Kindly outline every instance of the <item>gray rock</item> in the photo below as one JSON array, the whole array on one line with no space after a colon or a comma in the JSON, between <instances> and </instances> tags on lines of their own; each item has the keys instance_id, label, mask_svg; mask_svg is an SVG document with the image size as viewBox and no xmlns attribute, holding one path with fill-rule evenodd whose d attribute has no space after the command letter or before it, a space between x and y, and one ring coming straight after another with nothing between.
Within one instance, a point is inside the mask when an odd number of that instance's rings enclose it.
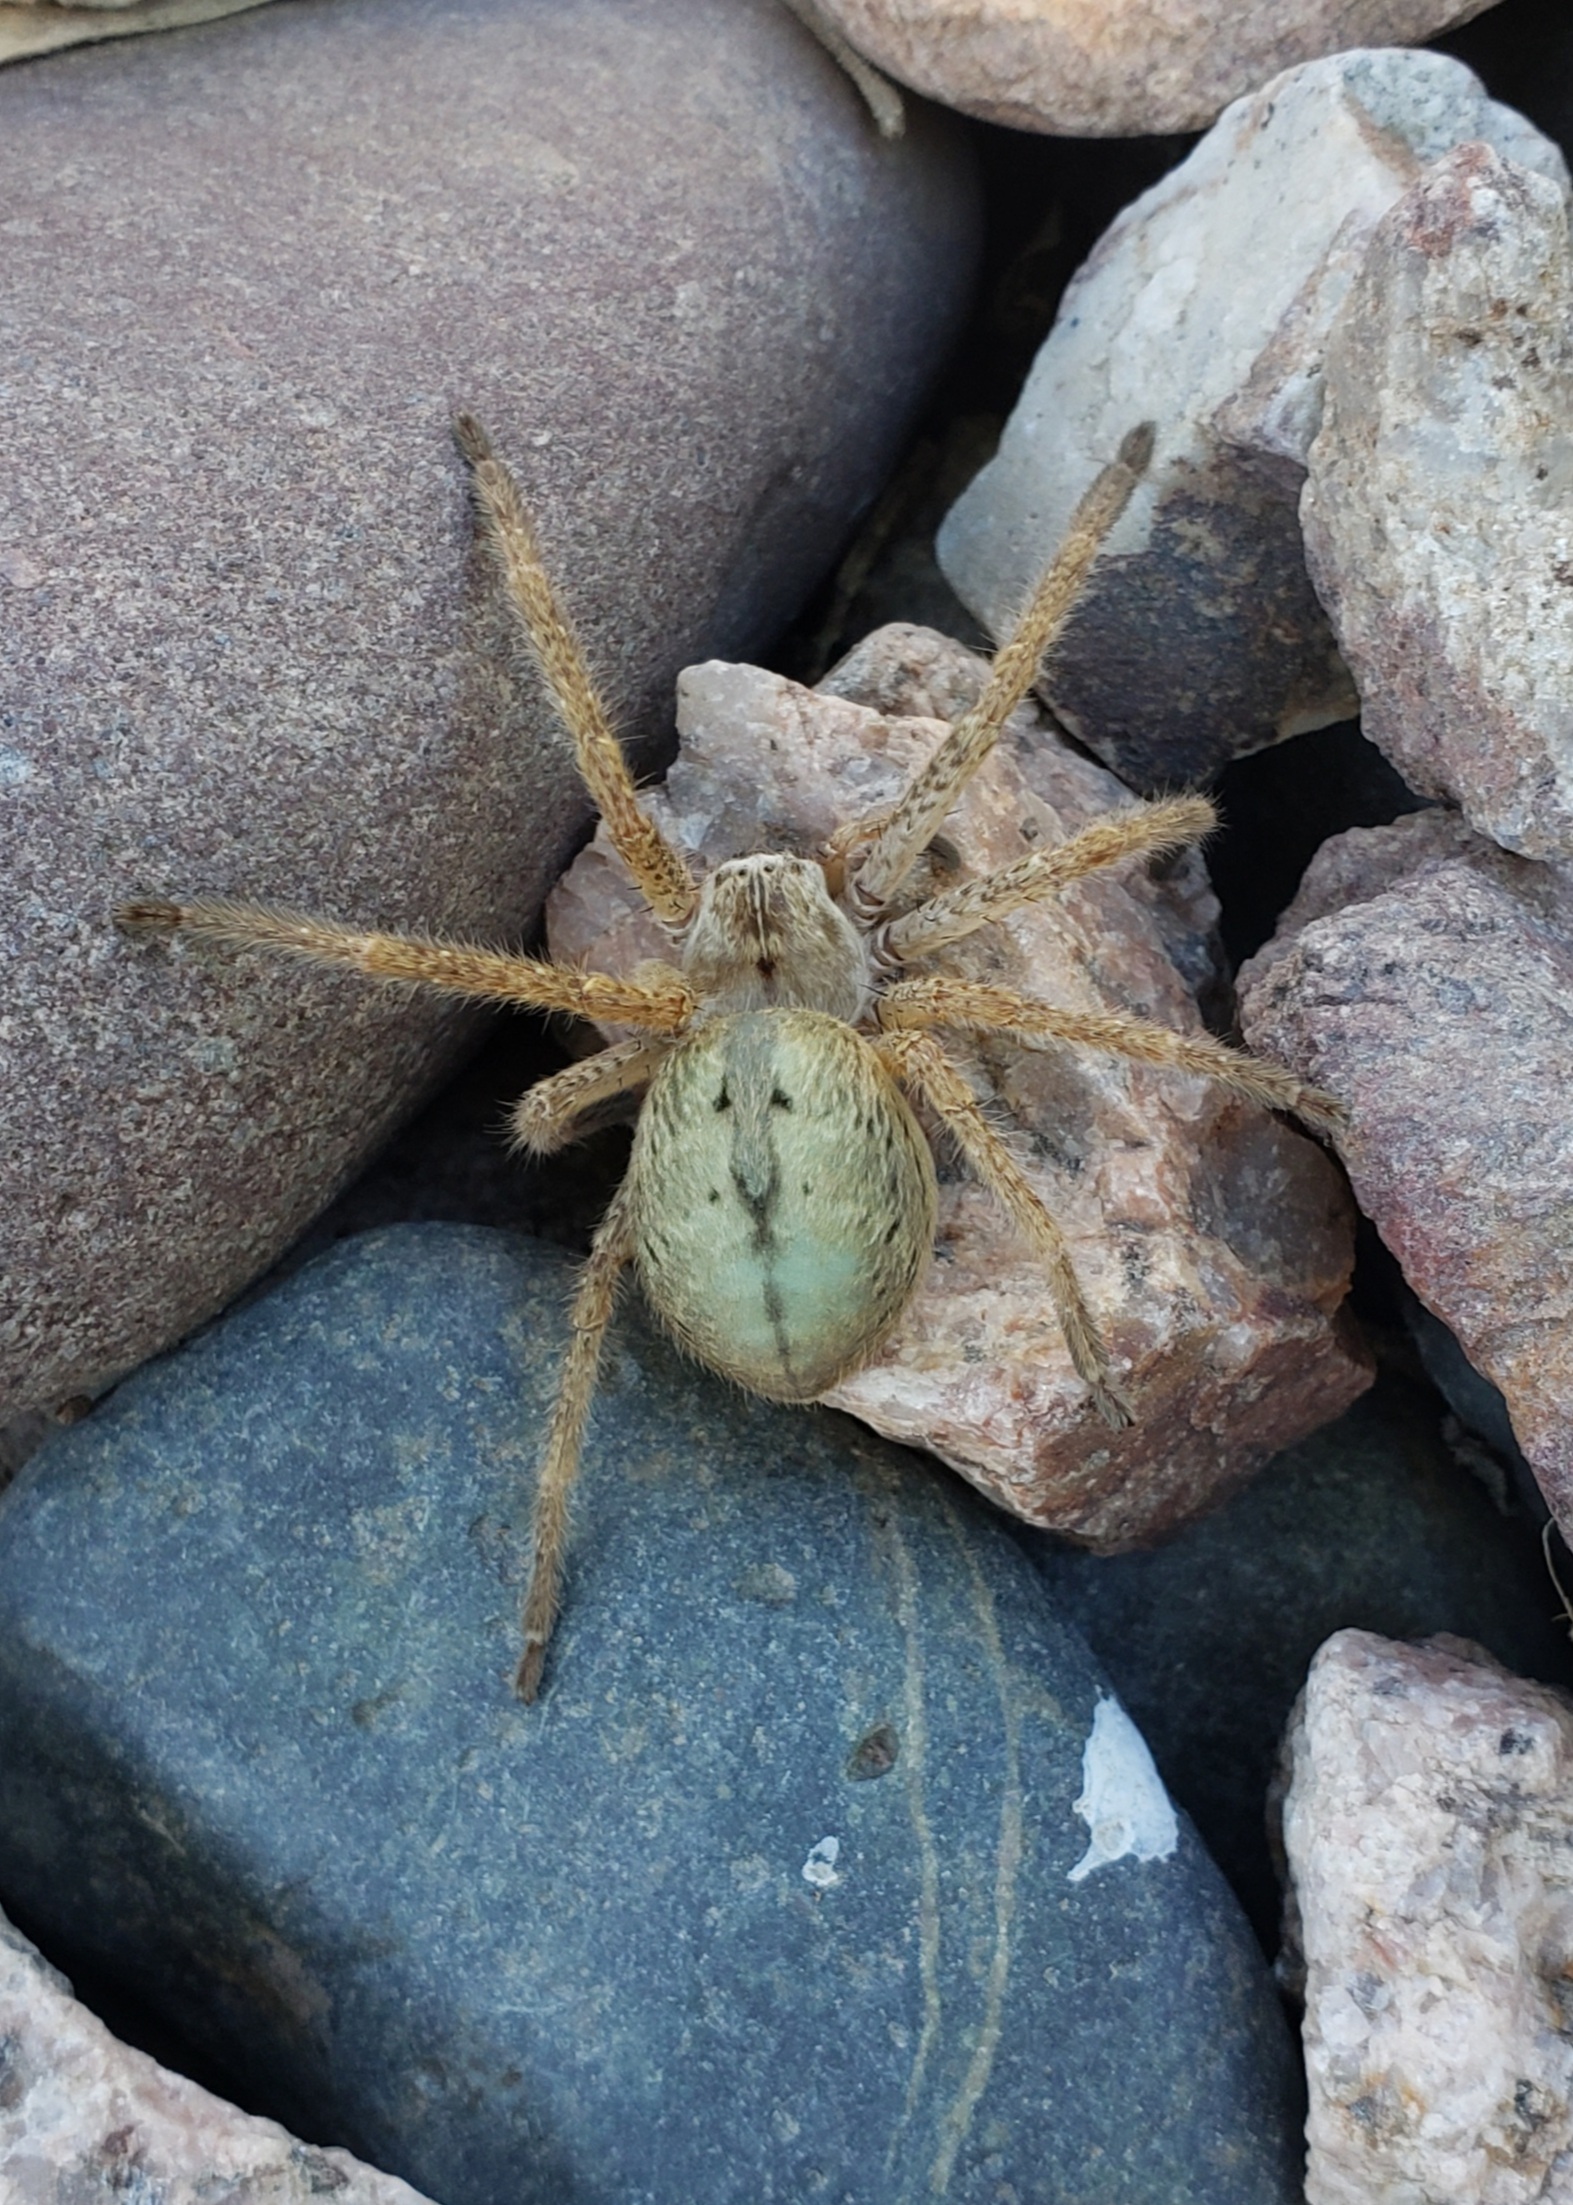
<instances>
[{"instance_id":1,"label":"gray rock","mask_svg":"<svg viewBox=\"0 0 1573 2205\"><path fill-rule=\"evenodd\" d=\"M270 1262L451 1062L470 1028L451 1011L333 976L119 942L108 914L133 893L246 892L378 923L508 935L527 927L588 813L531 679L511 680L497 595L475 556L449 414L472 405L519 468L622 731L647 746L668 730L674 674L693 657L757 645L793 610L881 480L963 304L976 236L971 160L949 119L917 110L900 145L884 144L832 60L774 0L551 0L523 11L500 0L340 0L332 8L279 7L0 72L7 336L0 353L0 783L6 818L0 945L7 972L0 1120L7 1211L0 1316L0 1417L90 1392L209 1313Z\"/></svg>"},{"instance_id":2,"label":"gray rock","mask_svg":"<svg viewBox=\"0 0 1573 2205\"><path fill-rule=\"evenodd\" d=\"M1150 1552L1106 1559L1078 1553L1041 1534L1022 1534L1060 1615L1082 1631L1151 1745L1164 1779L1229 1877L1269 1951L1276 1942L1280 1901L1264 1816L1280 1740L1313 1654L1333 1632L1351 1626L1406 1640L1446 1630L1479 1641L1516 1670L1556 1683L1573 1684L1573 1651L1552 1618L1557 1603L1533 1528L1524 1516L1504 1514L1449 1431L1429 1390L1389 1370L1340 1421L1289 1449L1223 1509Z\"/></svg>"},{"instance_id":3,"label":"gray rock","mask_svg":"<svg viewBox=\"0 0 1573 2205\"><path fill-rule=\"evenodd\" d=\"M1456 1336L1471 1364L1504 1394L1515 1434L1565 1532L1573 1527L1573 1152L1566 1097L1573 1010L1573 869L1520 860L1475 836L1456 815L1430 811L1338 838L1316 858L1274 941L1239 974L1242 1027L1252 1046L1280 1058L1345 1101L1350 1121L1337 1143L1362 1210L1371 1218L1417 1296Z\"/></svg>"},{"instance_id":4,"label":"gray rock","mask_svg":"<svg viewBox=\"0 0 1573 2205\"><path fill-rule=\"evenodd\" d=\"M342 2143L456 2205L918 2198L1264 2205L1298 2196L1297 2084L1282 2021L1245 1925L1188 1825L1176 1825L1099 1673L996 1518L957 1482L833 1416L754 1403L683 1365L628 1315L614 1329L576 1525L570 1597L546 1697L528 1710L511 1696L527 1486L565 1331L566 1259L481 1228L418 1227L352 1242L124 1388L33 1460L0 1507L0 1886L57 1960L112 1973L297 2132Z\"/></svg>"},{"instance_id":5,"label":"gray rock","mask_svg":"<svg viewBox=\"0 0 1573 2205\"><path fill-rule=\"evenodd\" d=\"M1383 218L1327 344L1323 422L1311 449L1301 510L1309 568L1360 690L1364 730L1418 790L1458 803L1474 827L1525 857L1573 857L1573 435L1573 267L1566 182L1503 160L1489 145L1470 144L1433 165Z\"/></svg>"},{"instance_id":6,"label":"gray rock","mask_svg":"<svg viewBox=\"0 0 1573 2205\"><path fill-rule=\"evenodd\" d=\"M1511 111L1493 103L1463 65L1435 53L1349 52L1290 70L1228 109L1191 156L1118 217L1071 285L995 457L953 507L939 535L940 565L964 601L998 635L1020 606L1083 490L1134 422L1155 419L1159 436L1152 474L1111 539L1108 553L1042 681L1042 692L1068 726L1128 780L1150 789L1197 781L1229 758L1352 715L1356 696L1305 568L1296 505L1319 419L1323 346L1378 221L1419 169L1465 140L1485 139L1563 187L1567 171L1559 151Z\"/></svg>"}]
</instances>

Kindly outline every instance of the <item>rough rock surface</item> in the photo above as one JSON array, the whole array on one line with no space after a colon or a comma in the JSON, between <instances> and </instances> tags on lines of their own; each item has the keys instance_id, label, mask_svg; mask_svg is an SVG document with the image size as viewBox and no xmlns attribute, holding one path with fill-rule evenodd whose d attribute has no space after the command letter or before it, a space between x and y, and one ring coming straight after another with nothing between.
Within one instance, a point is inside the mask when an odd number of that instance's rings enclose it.
<instances>
[{"instance_id":1,"label":"rough rock surface","mask_svg":"<svg viewBox=\"0 0 1573 2205\"><path fill-rule=\"evenodd\" d=\"M890 1436L932 1449L1014 1513L1108 1551L1157 1537L1217 1502L1279 1448L1335 1415L1370 1381L1366 1357L1338 1318L1352 1260L1351 1220L1340 1181L1315 1143L1207 1083L1079 1052L954 1043L981 1091L1027 1138L1018 1158L1061 1223L1138 1420L1114 1434L1097 1417L1069 1359L1036 1256L1015 1234L997 1200L959 1168L943 1169L937 1257L905 1319L877 1359L826 1397ZM945 733L934 712L952 716L978 695L984 664L955 642L898 625L869 638L818 693L754 668L713 663L687 670L679 682L680 757L651 806L678 846L714 860L762 847L818 848L838 824L885 806ZM1205 933L1215 910L1195 860L1170 884L1104 876L947 951L945 968L1082 1009L1121 1009L1183 1029L1200 1027L1193 990L1206 973ZM979 774L943 831L964 873L988 871L1130 799L1115 780L1049 732L1029 707ZM622 972L665 948L620 863L599 835L548 900L548 942L564 959Z\"/></svg>"},{"instance_id":2,"label":"rough rock surface","mask_svg":"<svg viewBox=\"0 0 1573 2205\"><path fill-rule=\"evenodd\" d=\"M1306 570L1297 512L1307 451L1318 426L1324 343L1378 221L1425 163L1478 138L1565 187L1563 155L1513 112L1488 100L1472 73L1444 55L1388 51L1347 53L1288 72L1230 109L1191 156L1118 217L1072 283L994 458L952 508L938 537L940 565L962 598L996 635L1009 623L1059 538L1076 499L1134 422L1157 421L1156 460L1044 677L1043 692L1069 727L1130 781L1165 788L1198 780L1232 756L1355 713L1356 697Z\"/></svg>"},{"instance_id":3,"label":"rough rock surface","mask_svg":"<svg viewBox=\"0 0 1573 2205\"><path fill-rule=\"evenodd\" d=\"M118 941L108 914L136 892L252 893L357 919L505 936L527 926L588 812L532 681L509 679L496 592L475 556L449 416L470 404L518 466L623 731L644 741L666 733L674 673L693 656L763 638L792 610L880 480L964 300L976 226L970 159L948 117L916 112L906 140L885 145L834 62L774 0L654 0L631 16L613 0L335 0L52 57L0 75L0 198L5 210L0 426L0 785L7 820L0 883L0 1172L6 1191L0 1414L88 1392L212 1311L278 1252L454 1057L465 1029L451 1009L274 963Z\"/></svg>"},{"instance_id":4,"label":"rough rock surface","mask_svg":"<svg viewBox=\"0 0 1573 2205\"><path fill-rule=\"evenodd\" d=\"M576 1513L568 1600L543 1701L527 1709L511 1695L532 1471L564 1350L571 1263L562 1253L481 1228L405 1227L350 1243L125 1386L36 1457L0 1505L0 1882L64 1965L111 1975L300 2134L330 2134L452 2205L796 2205L817 2195L875 2205L942 2194L957 2205L1042 2196L1045 2176L1089 2205L1294 2205L1301 2159L1291 2044L1253 1939L1189 1826L1175 1823L1134 1732L1082 1644L1057 1618L1003 1522L953 1479L828 1413L759 1404L693 1368L652 1337L632 1303L614 1324Z\"/></svg>"},{"instance_id":5,"label":"rough rock surface","mask_svg":"<svg viewBox=\"0 0 1573 2205\"><path fill-rule=\"evenodd\" d=\"M1476 1471L1484 1456L1440 1409L1431 1389L1389 1370L1344 1417L1282 1454L1225 1507L1152 1551L1109 1558L1076 1553L1046 1534L1021 1534L1060 1616L1082 1631L1151 1747L1165 1781L1225 1871L1269 1951L1277 1944L1281 1892L1268 1844L1265 1808L1283 1731L1315 1650L1335 1631L1351 1627L1407 1639L1444 1631L1476 1639L1517 1672L1573 1686L1573 1650L1557 1618L1538 1531L1526 1515L1502 1513L1503 1483L1490 1490Z\"/></svg>"},{"instance_id":6,"label":"rough rock surface","mask_svg":"<svg viewBox=\"0 0 1573 2205\"><path fill-rule=\"evenodd\" d=\"M1340 1096L1351 1114L1340 1148L1357 1196L1419 1297L1455 1334L1472 1364L1504 1394L1515 1433L1565 1531L1573 1528L1573 1134L1567 1107L1568 1066L1573 1062L1573 870L1517 859L1475 836L1456 815L1434 810L1334 839L1314 861L1276 939L1240 972L1241 1019L1248 1039Z\"/></svg>"},{"instance_id":7,"label":"rough rock surface","mask_svg":"<svg viewBox=\"0 0 1573 2205\"><path fill-rule=\"evenodd\" d=\"M423 2205L419 2194L402 2181L362 2166L344 2151L301 2144L272 2121L246 2115L117 2039L72 1996L70 1984L0 1915L0 2193L13 2205L125 2205L126 2199L164 2205L305 2205L329 2195L340 2205Z\"/></svg>"},{"instance_id":8,"label":"rough rock surface","mask_svg":"<svg viewBox=\"0 0 1573 2205\"><path fill-rule=\"evenodd\" d=\"M1360 690L1364 730L1418 790L1455 801L1478 829L1526 857L1573 858L1573 452L1565 438L1573 407L1573 273L1567 188L1478 144L1461 147L1422 176L1383 219L1327 344L1322 427L1312 447L1301 509L1309 567Z\"/></svg>"},{"instance_id":9,"label":"rough rock surface","mask_svg":"<svg viewBox=\"0 0 1573 2205\"><path fill-rule=\"evenodd\" d=\"M1286 1745L1291 1778L1282 1821L1306 1974L1305 2047L1311 2094L1307 2205L1558 2205L1573 2193L1573 2049L1568 2024L1573 1992L1573 1700L1515 1677L1470 1642L1444 1637L1416 1647L1346 1630L1318 1653Z\"/></svg>"},{"instance_id":10,"label":"rough rock surface","mask_svg":"<svg viewBox=\"0 0 1573 2205\"><path fill-rule=\"evenodd\" d=\"M10 4L0 4L0 64L37 56L80 43L181 27L237 12L261 4L261 0L95 0L85 0L83 5L57 5L54 0L10 0Z\"/></svg>"},{"instance_id":11,"label":"rough rock surface","mask_svg":"<svg viewBox=\"0 0 1573 2205\"><path fill-rule=\"evenodd\" d=\"M1225 106L1289 67L1344 48L1415 44L1478 14L1491 0L1251 0L1222 9L1201 0L978 0L965 7L946 0L818 0L858 49L903 82L963 111L1015 128L1073 136L1134 136L1205 129Z\"/></svg>"}]
</instances>

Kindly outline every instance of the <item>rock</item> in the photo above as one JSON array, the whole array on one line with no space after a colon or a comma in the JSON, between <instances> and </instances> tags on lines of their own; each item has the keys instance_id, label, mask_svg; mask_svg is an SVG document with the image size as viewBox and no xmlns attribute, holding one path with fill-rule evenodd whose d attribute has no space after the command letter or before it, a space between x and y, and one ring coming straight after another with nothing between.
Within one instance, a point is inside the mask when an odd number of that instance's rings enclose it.
<instances>
[{"instance_id":1,"label":"rock","mask_svg":"<svg viewBox=\"0 0 1573 2205\"><path fill-rule=\"evenodd\" d=\"M1138 1413L1132 1429L1110 1433L1072 1367L1037 1258L989 1192L956 1167L942 1172L937 1258L905 1317L876 1360L825 1396L889 1436L931 1449L1010 1511L1108 1552L1158 1537L1219 1501L1281 1446L1337 1414L1370 1380L1365 1354L1337 1316L1352 1265L1351 1221L1340 1181L1314 1143L1207 1084L1073 1051L955 1046L983 1094L1029 1136L1020 1161L1066 1231L1077 1271L1111 1341L1116 1370ZM712 861L762 847L817 849L841 823L885 806L945 732L936 716L957 714L980 692L984 664L946 637L896 626L871 637L817 693L755 668L714 663L686 670L679 683L680 756L650 807L673 842ZM1103 876L946 952L946 969L1085 1009L1118 1009L1197 1031L1193 989L1210 970L1207 935L1216 911L1194 858L1170 884ZM1030 707L1017 718L943 830L961 877L1014 861L1036 842L1052 843L1129 796L1109 774L1070 750ZM662 936L600 833L548 900L548 943L562 960L621 973L663 951Z\"/></svg>"},{"instance_id":2,"label":"rock","mask_svg":"<svg viewBox=\"0 0 1573 2205\"><path fill-rule=\"evenodd\" d=\"M1461 147L1427 171L1383 219L1327 344L1323 423L1312 447L1301 509L1309 567L1361 692L1364 730L1418 790L1456 802L1476 828L1523 856L1573 857L1573 700L1566 675L1573 644L1573 452L1560 427L1573 413L1573 281L1567 186L1475 144Z\"/></svg>"},{"instance_id":3,"label":"rock","mask_svg":"<svg viewBox=\"0 0 1573 2205\"><path fill-rule=\"evenodd\" d=\"M1514 1431L1565 1531L1573 1524L1573 1218L1573 1138L1566 1107L1573 973L1573 871L1514 858L1485 843L1452 814L1428 812L1336 839L1315 861L1274 942L1240 972L1241 1019L1248 1040L1342 1097L1351 1119L1339 1146L1361 1208L1373 1221L1419 1299L1454 1332L1470 1362L1505 1395Z\"/></svg>"},{"instance_id":4,"label":"rock","mask_svg":"<svg viewBox=\"0 0 1573 2205\"><path fill-rule=\"evenodd\" d=\"M979 0L965 8L943 0L817 0L860 51L905 84L992 123L1068 136L1134 136L1205 129L1225 106L1295 64L1351 47L1412 44L1476 15L1492 0L1294 0L1257 0L1225 10L1185 5L1178 0L1048 0Z\"/></svg>"},{"instance_id":5,"label":"rock","mask_svg":"<svg viewBox=\"0 0 1573 2205\"><path fill-rule=\"evenodd\" d=\"M0 1915L0 2191L16 2205L98 2205L131 2197L177 2205L299 2205L330 2195L341 2205L422 2205L420 2195L403 2182L365 2167L343 2151L302 2144L272 2121L245 2115L142 2053L117 2042L100 2021L73 1998L69 1983Z\"/></svg>"},{"instance_id":6,"label":"rock","mask_svg":"<svg viewBox=\"0 0 1573 2205\"><path fill-rule=\"evenodd\" d=\"M1228 1877L1269 1952L1276 1947L1280 1907L1279 1879L1268 1847L1265 1809L1280 1740L1313 1654L1333 1632L1352 1626L1398 1638L1448 1631L1479 1640L1514 1669L1554 1682L1573 1685L1573 1653L1553 1616L1556 1602L1534 1527L1523 1516L1503 1515L1428 1388L1385 1370L1374 1388L1341 1419L1280 1455L1228 1505L1153 1551L1106 1559L1078 1553L1045 1534L1021 1533L1059 1615L1083 1633L1151 1747L1163 1779Z\"/></svg>"},{"instance_id":7,"label":"rock","mask_svg":"<svg viewBox=\"0 0 1573 2205\"><path fill-rule=\"evenodd\" d=\"M1573 147L1573 20L1560 0L1498 0L1486 12L1445 37L1445 47L1478 73L1498 97L1519 110L1568 151Z\"/></svg>"},{"instance_id":8,"label":"rock","mask_svg":"<svg viewBox=\"0 0 1573 2205\"><path fill-rule=\"evenodd\" d=\"M1317 1655L1286 1749L1292 1777L1283 1825L1306 1968L1305 2048L1311 2093L1307 2205L1522 2205L1565 2198L1573 2131L1568 1984L1573 1975L1573 1704L1565 1694L1518 1680L1470 1642L1444 1636L1415 1647L1345 1630Z\"/></svg>"},{"instance_id":9,"label":"rock","mask_svg":"<svg viewBox=\"0 0 1573 2205\"><path fill-rule=\"evenodd\" d=\"M1044 2167L1088 2205L1289 2205L1298 2195L1297 2081L1281 2016L1243 1921L1187 1824L1154 1849L1162 1796L1151 1775L1125 1803L1129 1851L1100 1811L1143 1757L1099 1706L1109 1689L998 1520L953 1480L828 1414L757 1403L676 1358L630 1309L614 1325L576 1514L569 1599L544 1700L527 1709L511 1694L531 1471L564 1346L569 1264L560 1253L479 1228L403 1227L350 1243L125 1386L34 1458L0 1506L0 1886L64 1965L92 1961L302 2134L331 2134L453 2205L781 2204L823 2194L878 2205L938 2192L963 2205L1041 2192ZM1094 1842L1106 1863L1072 1879Z\"/></svg>"},{"instance_id":10,"label":"rock","mask_svg":"<svg viewBox=\"0 0 1573 2205\"><path fill-rule=\"evenodd\" d=\"M450 1009L295 968L119 941L108 915L128 894L242 892L382 923L516 936L581 833L589 809L531 678L507 677L511 638L472 538L450 413L471 404L518 466L622 730L647 746L668 730L672 678L693 657L761 642L795 607L881 480L962 308L974 250L975 198L969 154L948 117L916 112L900 145L883 144L836 66L773 0L659 0L632 20L610 0L557 0L522 12L500 0L350 0L319 10L284 8L0 72L0 181L13 346L0 415L0 765L9 822L0 929L7 981L0 1103L10 1246L0 1339L0 1418L86 1393L193 1326L267 1265L453 1061L470 1028Z\"/></svg>"},{"instance_id":11,"label":"rock","mask_svg":"<svg viewBox=\"0 0 1573 2205\"><path fill-rule=\"evenodd\" d=\"M10 0L10 4L0 4L0 64L33 57L84 42L181 27L232 13L260 4L260 0L85 0L83 5L56 5L53 0Z\"/></svg>"},{"instance_id":12,"label":"rock","mask_svg":"<svg viewBox=\"0 0 1573 2205\"><path fill-rule=\"evenodd\" d=\"M1148 789L1195 783L1231 757L1354 714L1357 698L1306 570L1296 509L1308 448L1318 426L1323 352L1334 315L1354 279L1375 226L1418 171L1465 140L1484 139L1563 188L1567 171L1560 152L1511 111L1492 103L1462 64L1427 52L1355 52L1305 64L1231 107L1192 155L1118 217L1070 286L995 457L953 507L937 541L941 567L962 598L996 635L1009 623L1063 530L1074 502L1134 422L1157 420L1157 456L1044 677L1043 692L1063 721L1123 776Z\"/></svg>"}]
</instances>

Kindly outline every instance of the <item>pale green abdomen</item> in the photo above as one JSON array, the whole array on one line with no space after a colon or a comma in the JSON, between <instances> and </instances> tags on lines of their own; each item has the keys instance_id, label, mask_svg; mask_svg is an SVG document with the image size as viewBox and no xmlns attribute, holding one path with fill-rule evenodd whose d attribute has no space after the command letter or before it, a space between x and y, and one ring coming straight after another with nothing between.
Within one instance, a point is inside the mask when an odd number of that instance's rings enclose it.
<instances>
[{"instance_id":1,"label":"pale green abdomen","mask_svg":"<svg viewBox=\"0 0 1573 2205\"><path fill-rule=\"evenodd\" d=\"M868 1357L904 1309L931 1254L935 1211L934 1173L926 1142L912 1114L866 1043L842 1022L818 1012L763 1010L716 1019L679 1047L658 1071L640 1117L629 1178L636 1259L648 1297L661 1318L696 1358L755 1392L787 1400L810 1400Z\"/></svg>"}]
</instances>

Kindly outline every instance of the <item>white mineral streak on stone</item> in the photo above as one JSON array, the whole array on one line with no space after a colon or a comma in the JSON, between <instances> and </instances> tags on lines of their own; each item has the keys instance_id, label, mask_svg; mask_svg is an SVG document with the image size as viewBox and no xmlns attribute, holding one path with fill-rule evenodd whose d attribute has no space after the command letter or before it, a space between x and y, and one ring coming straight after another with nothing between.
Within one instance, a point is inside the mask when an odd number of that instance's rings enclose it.
<instances>
[{"instance_id":1,"label":"white mineral streak on stone","mask_svg":"<svg viewBox=\"0 0 1573 2205\"><path fill-rule=\"evenodd\" d=\"M1227 104L1292 65L1347 47L1418 44L1480 12L1491 0L1227 0L966 0L816 0L821 10L860 51L907 85L964 111L1007 126L1073 136L1142 135L1203 129Z\"/></svg>"},{"instance_id":2,"label":"white mineral streak on stone","mask_svg":"<svg viewBox=\"0 0 1573 2205\"><path fill-rule=\"evenodd\" d=\"M1092 1730L1084 1746L1082 1790L1072 1810L1087 1823L1091 1837L1083 1855L1068 1873L1067 1880L1080 1883L1097 1868L1129 1858L1143 1863L1171 1858L1178 1844L1178 1820L1144 1738L1117 1699L1105 1696L1097 1702Z\"/></svg>"},{"instance_id":3,"label":"white mineral streak on stone","mask_svg":"<svg viewBox=\"0 0 1573 2205\"><path fill-rule=\"evenodd\" d=\"M1097 1418L1067 1353L1036 1254L1015 1235L997 1201L957 1167L943 1170L936 1259L903 1322L875 1362L826 1396L888 1436L935 1451L1013 1513L1111 1551L1151 1539L1213 1506L1273 1453L1335 1415L1370 1382L1364 1354L1338 1320L1352 1256L1350 1210L1334 1169L1311 1141L1206 1083L1079 1051L955 1046L1060 1223L1139 1415L1131 1430L1113 1433ZM935 716L958 713L980 690L983 664L949 639L905 626L878 631L816 693L754 668L713 663L687 670L678 686L682 754L649 806L675 842L710 863L760 848L816 849L842 823L888 803L945 732ZM1160 883L1128 870L1081 884L1056 905L1023 912L946 953L946 968L1082 1009L1118 1009L1195 1032L1214 905L1194 856ZM1057 740L1030 706L1017 719L943 831L963 877L1054 843L1130 795L1109 775ZM552 954L619 973L671 951L600 834L548 901Z\"/></svg>"},{"instance_id":4,"label":"white mineral streak on stone","mask_svg":"<svg viewBox=\"0 0 1573 2205\"><path fill-rule=\"evenodd\" d=\"M1505 160L1481 144L1463 146L1425 173L1382 220L1327 346L1325 409L1301 506L1309 565L1361 692L1364 729L1417 789L1456 801L1476 827L1519 854L1541 859L1573 856L1573 271L1566 181Z\"/></svg>"},{"instance_id":5,"label":"white mineral streak on stone","mask_svg":"<svg viewBox=\"0 0 1573 2205\"><path fill-rule=\"evenodd\" d=\"M1567 1105L1573 1054L1573 867L1519 859L1476 834L1455 813L1435 809L1334 838L1319 851L1273 941L1240 971L1239 1007L1246 1038L1341 1097L1350 1118L1338 1144L1358 1198L1418 1296L1454 1333L1471 1363L1503 1392L1516 1436L1565 1532L1573 1533L1573 1129Z\"/></svg>"},{"instance_id":6,"label":"white mineral streak on stone","mask_svg":"<svg viewBox=\"0 0 1573 2205\"><path fill-rule=\"evenodd\" d=\"M246 2115L120 2042L72 1996L69 1985L0 1915L0 2199L11 2205L219 2205L309 2205L331 2194L337 2205L425 2205L421 2195L397 2178L375 2172L344 2151L301 2144L275 2122Z\"/></svg>"},{"instance_id":7,"label":"white mineral streak on stone","mask_svg":"<svg viewBox=\"0 0 1573 2205\"><path fill-rule=\"evenodd\" d=\"M1283 1828L1306 1973L1305 2047L1310 2088L1308 2205L1568 2205L1573 2189L1573 1707L1564 1694L1515 1678L1470 1642L1442 1637L1413 1646L1346 1629L1319 1651L1286 1740L1290 1779Z\"/></svg>"},{"instance_id":8,"label":"white mineral streak on stone","mask_svg":"<svg viewBox=\"0 0 1573 2205\"><path fill-rule=\"evenodd\" d=\"M802 1878L816 1889L830 1889L842 1881L836 1865L840 1850L840 1839L834 1835L829 1835L817 1841L810 1850L801 1870Z\"/></svg>"},{"instance_id":9,"label":"white mineral streak on stone","mask_svg":"<svg viewBox=\"0 0 1573 2205\"><path fill-rule=\"evenodd\" d=\"M994 459L953 506L937 538L941 566L964 600L996 635L1008 624L1061 535L1075 501L1133 423L1154 418L1159 430L1152 472L1111 540L1109 554L1046 673L1043 691L1064 721L1130 780L1167 787L1200 777L1226 758L1354 713L1356 696L1306 571L1295 504L1320 417L1324 344L1378 222L1422 169L1466 140L1485 140L1543 178L1551 199L1567 184L1562 154L1513 111L1492 102L1463 65L1433 52L1350 52L1289 71L1228 110L1187 160L1119 216L1071 284Z\"/></svg>"}]
</instances>

